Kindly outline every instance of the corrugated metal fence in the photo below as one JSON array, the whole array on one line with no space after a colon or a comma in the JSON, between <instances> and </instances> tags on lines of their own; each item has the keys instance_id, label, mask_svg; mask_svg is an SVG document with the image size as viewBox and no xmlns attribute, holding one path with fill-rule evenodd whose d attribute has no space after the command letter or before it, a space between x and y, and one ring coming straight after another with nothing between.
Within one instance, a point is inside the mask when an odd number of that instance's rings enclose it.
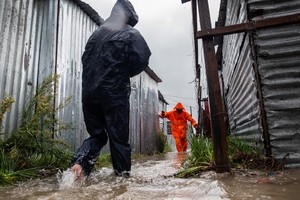
<instances>
[{"instance_id":1,"label":"corrugated metal fence","mask_svg":"<svg viewBox=\"0 0 300 200\"><path fill-rule=\"evenodd\" d=\"M272 28L262 29L255 32L254 39L255 47L257 55L257 63L261 80L265 108L270 139L273 153L275 157L280 158L288 155L288 166L300 166L300 77L300 24L288 25ZM274 18L293 14L300 13L300 0L272 1L263 0L259 1L250 0L248 4L251 19L261 19Z\"/></svg>"},{"instance_id":2,"label":"corrugated metal fence","mask_svg":"<svg viewBox=\"0 0 300 200\"><path fill-rule=\"evenodd\" d=\"M267 28L244 33L235 34L224 36L223 49L222 71L224 83L224 92L226 105L228 113L230 128L234 134L252 143L260 145L262 149L269 148L264 143L266 139L270 139L271 149L275 158L282 158L288 154L287 167L300 166L300 126L299 122L300 118L300 54L300 24L295 24L271 28ZM227 1L227 13L225 25L232 25L246 22L249 20L257 20L282 16L300 13L300 0L275 1L261 0L239 0L237 1ZM266 117L261 113L266 112ZM263 126L263 120L267 121ZM261 91L261 97L258 95Z\"/></svg>"},{"instance_id":3,"label":"corrugated metal fence","mask_svg":"<svg viewBox=\"0 0 300 200\"><path fill-rule=\"evenodd\" d=\"M19 113L25 104L26 96L30 96L34 93L34 89L33 85L38 85L45 76L54 73L55 59L56 27L57 7L57 1L35 1L29 0L25 1L17 0L12 1L6 0L0 2L0 19L1 23L0 32L1 36L0 43L0 91L1 101L5 92L14 97L16 101L13 105L11 112L6 117L4 128L4 132L9 132L17 127L19 120Z\"/></svg>"},{"instance_id":4,"label":"corrugated metal fence","mask_svg":"<svg viewBox=\"0 0 300 200\"><path fill-rule=\"evenodd\" d=\"M222 72L224 79L224 88L225 100L228 112L229 122L230 129L233 131L233 134L237 134L244 139L258 142L262 142L262 129L260 123L261 119L260 112L260 108L258 102L255 74L253 70L253 64L251 59L251 50L249 42L250 41L248 33L241 33L239 34L235 34L224 36L223 51L223 59ZM228 1L227 9L234 12L227 12L225 25L229 25L241 23L247 21L247 4L243 0L238 3L233 1Z\"/></svg>"}]
</instances>

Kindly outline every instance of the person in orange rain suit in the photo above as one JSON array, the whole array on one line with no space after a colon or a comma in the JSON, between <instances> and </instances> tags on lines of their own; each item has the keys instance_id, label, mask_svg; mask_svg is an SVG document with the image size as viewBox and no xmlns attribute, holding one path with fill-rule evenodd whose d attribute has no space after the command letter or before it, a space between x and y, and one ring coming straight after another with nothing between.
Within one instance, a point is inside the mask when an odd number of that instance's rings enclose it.
<instances>
[{"instance_id":1,"label":"person in orange rain suit","mask_svg":"<svg viewBox=\"0 0 300 200\"><path fill-rule=\"evenodd\" d=\"M178 152L186 151L188 146L188 142L186 137L188 128L187 125L187 120L191 122L193 127L197 128L198 130L198 125L197 123L192 117L185 109L181 103L177 103L177 104L172 111L166 112L162 111L159 115L160 117L169 119L171 124L171 131L176 143L176 148Z\"/></svg>"}]
</instances>

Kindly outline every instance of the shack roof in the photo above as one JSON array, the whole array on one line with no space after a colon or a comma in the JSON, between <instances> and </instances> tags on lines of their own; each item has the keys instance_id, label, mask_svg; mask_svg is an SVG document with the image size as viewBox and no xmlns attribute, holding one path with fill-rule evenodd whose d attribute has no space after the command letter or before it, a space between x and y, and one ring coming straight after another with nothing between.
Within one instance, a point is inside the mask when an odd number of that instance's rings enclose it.
<instances>
[{"instance_id":1,"label":"shack roof","mask_svg":"<svg viewBox=\"0 0 300 200\"><path fill-rule=\"evenodd\" d=\"M146 66L145 72L158 83L161 82L162 82L162 81L152 69L148 66L147 68Z\"/></svg>"},{"instance_id":2,"label":"shack roof","mask_svg":"<svg viewBox=\"0 0 300 200\"><path fill-rule=\"evenodd\" d=\"M170 104L165 100L165 99L163 95L160 91L159 89L158 92L159 100L160 100L164 103L168 105Z\"/></svg>"}]
</instances>

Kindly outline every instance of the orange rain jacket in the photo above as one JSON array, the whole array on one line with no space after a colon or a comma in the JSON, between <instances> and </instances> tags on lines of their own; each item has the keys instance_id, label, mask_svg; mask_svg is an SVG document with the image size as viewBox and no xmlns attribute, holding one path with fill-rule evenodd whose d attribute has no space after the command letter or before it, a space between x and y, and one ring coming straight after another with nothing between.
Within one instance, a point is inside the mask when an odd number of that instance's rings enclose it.
<instances>
[{"instance_id":1,"label":"orange rain jacket","mask_svg":"<svg viewBox=\"0 0 300 200\"><path fill-rule=\"evenodd\" d=\"M171 131L176 143L177 152L186 151L188 143L186 138L187 130L187 121L190 121L194 127L198 125L197 123L192 117L185 109L181 103L178 103L174 108L172 111L167 112L163 113L159 113L160 117L169 119L171 124ZM178 114L177 109L182 109L182 113Z\"/></svg>"}]
</instances>

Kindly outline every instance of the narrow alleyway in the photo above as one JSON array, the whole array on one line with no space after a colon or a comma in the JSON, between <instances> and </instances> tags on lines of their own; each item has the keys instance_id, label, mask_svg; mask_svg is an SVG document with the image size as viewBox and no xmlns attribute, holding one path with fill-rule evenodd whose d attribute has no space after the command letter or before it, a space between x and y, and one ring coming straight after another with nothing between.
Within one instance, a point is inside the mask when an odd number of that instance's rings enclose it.
<instances>
[{"instance_id":1,"label":"narrow alleyway","mask_svg":"<svg viewBox=\"0 0 300 200\"><path fill-rule=\"evenodd\" d=\"M261 172L235 172L235 176L228 174L217 174L212 171L203 173L200 178L179 179L171 176L180 169L181 162L187 154L174 152L159 156L154 156L147 160L141 161L133 161L132 175L129 179L113 176L111 168L106 168L92 173L90 178L86 185L82 187L71 187L61 180L61 176L40 180L33 180L21 184L16 187L10 187L1 189L1 193L0 200L9 199L16 199L20 200L25 199L55 200L59 199L63 200L92 199L106 200L111 199L135 199L139 200L144 199L163 199L161 200L190 199L234 199L296 199L300 194L299 187L300 181L300 170L288 170L284 172L274 172L268 174Z\"/></svg>"}]
</instances>

